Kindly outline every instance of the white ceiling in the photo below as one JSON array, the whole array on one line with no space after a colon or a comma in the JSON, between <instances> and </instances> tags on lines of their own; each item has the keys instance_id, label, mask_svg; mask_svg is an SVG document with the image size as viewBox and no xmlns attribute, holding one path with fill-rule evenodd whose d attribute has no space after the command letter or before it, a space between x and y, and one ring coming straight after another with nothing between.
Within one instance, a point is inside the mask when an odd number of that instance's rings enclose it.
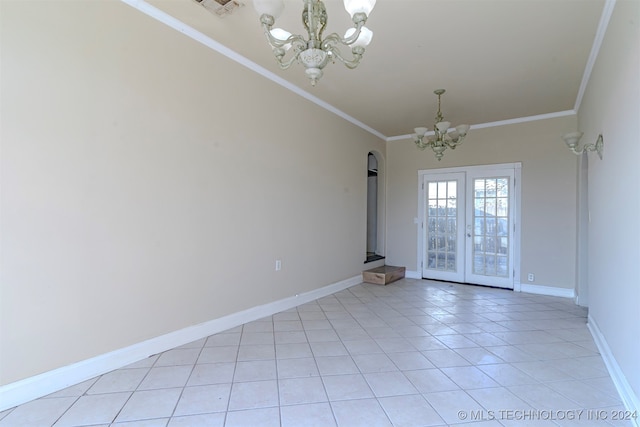
<instances>
[{"instance_id":1,"label":"white ceiling","mask_svg":"<svg viewBox=\"0 0 640 427\"><path fill-rule=\"evenodd\" d=\"M380 136L391 138L412 133L414 127L422 125L432 129L438 100L432 91L444 87L447 91L442 98L442 113L453 125L464 123L476 125L574 110L606 0L379 0L366 25L375 35L357 69L350 70L339 63L326 65L324 76L315 87L311 86L301 65L295 64L287 70L280 70L265 39L251 0L241 0L245 5L222 19L192 0L125 0L142 10L148 8L157 17L156 8L187 25L186 35L198 32L298 87L297 93L307 92L374 130ZM326 34L333 32L341 34L352 24L340 0L325 0L329 19ZM304 32L301 22L302 0L285 0L285 11L275 24L293 33Z\"/></svg>"}]
</instances>

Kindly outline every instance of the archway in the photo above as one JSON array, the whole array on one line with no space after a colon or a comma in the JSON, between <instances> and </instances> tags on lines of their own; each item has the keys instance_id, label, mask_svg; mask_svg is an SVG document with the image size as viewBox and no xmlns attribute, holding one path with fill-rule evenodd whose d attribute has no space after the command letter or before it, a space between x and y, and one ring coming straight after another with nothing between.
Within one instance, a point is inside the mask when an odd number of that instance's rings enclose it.
<instances>
[{"instance_id":1,"label":"archway","mask_svg":"<svg viewBox=\"0 0 640 427\"><path fill-rule=\"evenodd\" d=\"M384 180L382 179L381 156L374 152L369 152L367 158L367 216L366 221L367 225L366 240L366 258L365 263L376 261L384 258Z\"/></svg>"}]
</instances>

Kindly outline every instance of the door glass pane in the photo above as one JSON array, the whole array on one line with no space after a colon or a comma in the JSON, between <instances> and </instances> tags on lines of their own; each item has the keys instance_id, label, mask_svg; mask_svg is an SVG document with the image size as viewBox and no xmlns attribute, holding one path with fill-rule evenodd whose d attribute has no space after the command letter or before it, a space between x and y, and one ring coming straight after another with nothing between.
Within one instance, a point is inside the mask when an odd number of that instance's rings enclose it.
<instances>
[{"instance_id":1,"label":"door glass pane","mask_svg":"<svg viewBox=\"0 0 640 427\"><path fill-rule=\"evenodd\" d=\"M484 216L482 216L478 217L478 214L482 214L484 213L483 209L482 211L477 211L475 212L474 225L475 223L474 231L475 235L482 236L484 235L484 229L485 231L484 222Z\"/></svg>"},{"instance_id":2,"label":"door glass pane","mask_svg":"<svg viewBox=\"0 0 640 427\"><path fill-rule=\"evenodd\" d=\"M497 275L500 276L508 276L508 267L507 256L500 256L496 259L498 260L497 269Z\"/></svg>"},{"instance_id":3,"label":"door glass pane","mask_svg":"<svg viewBox=\"0 0 640 427\"><path fill-rule=\"evenodd\" d=\"M496 195L496 180L494 179L485 179L485 188L486 196L489 198L494 198Z\"/></svg>"},{"instance_id":4,"label":"door glass pane","mask_svg":"<svg viewBox=\"0 0 640 427\"><path fill-rule=\"evenodd\" d=\"M501 178L497 179L497 196L500 197L508 197L509 193L509 182L508 178Z\"/></svg>"},{"instance_id":5,"label":"door glass pane","mask_svg":"<svg viewBox=\"0 0 640 427\"><path fill-rule=\"evenodd\" d=\"M491 178L478 178L474 180L473 223L473 261L472 266L474 274L489 276L508 277L509 273L509 203L509 177L493 177Z\"/></svg>"},{"instance_id":6,"label":"door glass pane","mask_svg":"<svg viewBox=\"0 0 640 427\"><path fill-rule=\"evenodd\" d=\"M485 207L484 209L486 214L492 217L495 217L496 213L496 199L494 198L487 198L485 202Z\"/></svg>"},{"instance_id":7,"label":"door glass pane","mask_svg":"<svg viewBox=\"0 0 640 427\"><path fill-rule=\"evenodd\" d=\"M430 250L428 253L428 262L427 262L429 270L430 269L435 269L436 261L436 256L435 252Z\"/></svg>"},{"instance_id":8,"label":"door glass pane","mask_svg":"<svg viewBox=\"0 0 640 427\"><path fill-rule=\"evenodd\" d=\"M476 254L473 258L474 261L473 266L475 275L476 274L484 274L485 268L484 257L481 255Z\"/></svg>"},{"instance_id":9,"label":"door glass pane","mask_svg":"<svg viewBox=\"0 0 640 427\"><path fill-rule=\"evenodd\" d=\"M457 220L458 211L457 202L457 180L428 181L427 188L427 248L428 252L427 259L427 269L456 272L458 268L456 264Z\"/></svg>"},{"instance_id":10,"label":"door glass pane","mask_svg":"<svg viewBox=\"0 0 640 427\"><path fill-rule=\"evenodd\" d=\"M455 234L457 230L457 221L456 217L452 217L448 218L448 228L447 230L450 236L455 236Z\"/></svg>"},{"instance_id":11,"label":"door glass pane","mask_svg":"<svg viewBox=\"0 0 640 427\"><path fill-rule=\"evenodd\" d=\"M475 197L480 198L484 197L485 185L484 181L482 180L476 180L475 183L474 189L474 193Z\"/></svg>"}]
</instances>

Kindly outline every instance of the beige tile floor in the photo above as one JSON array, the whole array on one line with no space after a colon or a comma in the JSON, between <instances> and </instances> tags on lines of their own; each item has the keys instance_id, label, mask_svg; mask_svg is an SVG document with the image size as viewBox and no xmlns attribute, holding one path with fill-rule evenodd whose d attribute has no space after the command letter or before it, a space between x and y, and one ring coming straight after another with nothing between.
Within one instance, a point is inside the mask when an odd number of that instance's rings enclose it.
<instances>
[{"instance_id":1,"label":"beige tile floor","mask_svg":"<svg viewBox=\"0 0 640 427\"><path fill-rule=\"evenodd\" d=\"M0 426L116 426L120 427L233 426L324 426L418 426L471 425L475 427L632 425L610 421L613 413L624 408L586 325L586 309L576 306L571 300L488 288L420 280L404 279L387 286L360 284L335 294L168 351L1 413Z\"/></svg>"}]
</instances>

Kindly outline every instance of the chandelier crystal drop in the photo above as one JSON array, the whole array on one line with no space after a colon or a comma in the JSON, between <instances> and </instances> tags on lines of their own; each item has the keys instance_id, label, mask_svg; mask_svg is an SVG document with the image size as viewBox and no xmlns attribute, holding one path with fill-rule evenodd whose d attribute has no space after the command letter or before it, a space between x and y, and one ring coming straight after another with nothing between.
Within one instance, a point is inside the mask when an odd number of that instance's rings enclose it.
<instances>
[{"instance_id":1,"label":"chandelier crystal drop","mask_svg":"<svg viewBox=\"0 0 640 427\"><path fill-rule=\"evenodd\" d=\"M426 147L430 147L434 152L439 162L443 156L444 151L448 148L454 149L462 143L467 134L469 129L469 125L463 124L456 126L452 132L448 132L452 123L444 121L441 111L441 95L445 93L445 89L440 89L433 91L438 97L438 111L435 120L433 135L426 135L428 129L425 127L415 127L413 137L416 146L423 151Z\"/></svg>"},{"instance_id":2,"label":"chandelier crystal drop","mask_svg":"<svg viewBox=\"0 0 640 427\"><path fill-rule=\"evenodd\" d=\"M354 26L348 29L343 38L336 33L332 33L323 38L323 33L327 25L328 17L324 3L320 0L303 0L302 22L307 32L307 36L292 34L280 28L274 28L275 21L281 14L284 8L284 0L254 0L254 7L260 16L260 20L266 37L281 69L286 69L296 62L301 63L305 68L305 72L314 87L322 76L324 67L330 62L335 62L336 59L351 69L356 68L363 56L366 46L371 42L372 32L364 25L377 0L344 0L344 6L347 12L351 15ZM351 47L351 59L343 57L339 49L340 45ZM293 54L286 55L291 49Z\"/></svg>"}]
</instances>

